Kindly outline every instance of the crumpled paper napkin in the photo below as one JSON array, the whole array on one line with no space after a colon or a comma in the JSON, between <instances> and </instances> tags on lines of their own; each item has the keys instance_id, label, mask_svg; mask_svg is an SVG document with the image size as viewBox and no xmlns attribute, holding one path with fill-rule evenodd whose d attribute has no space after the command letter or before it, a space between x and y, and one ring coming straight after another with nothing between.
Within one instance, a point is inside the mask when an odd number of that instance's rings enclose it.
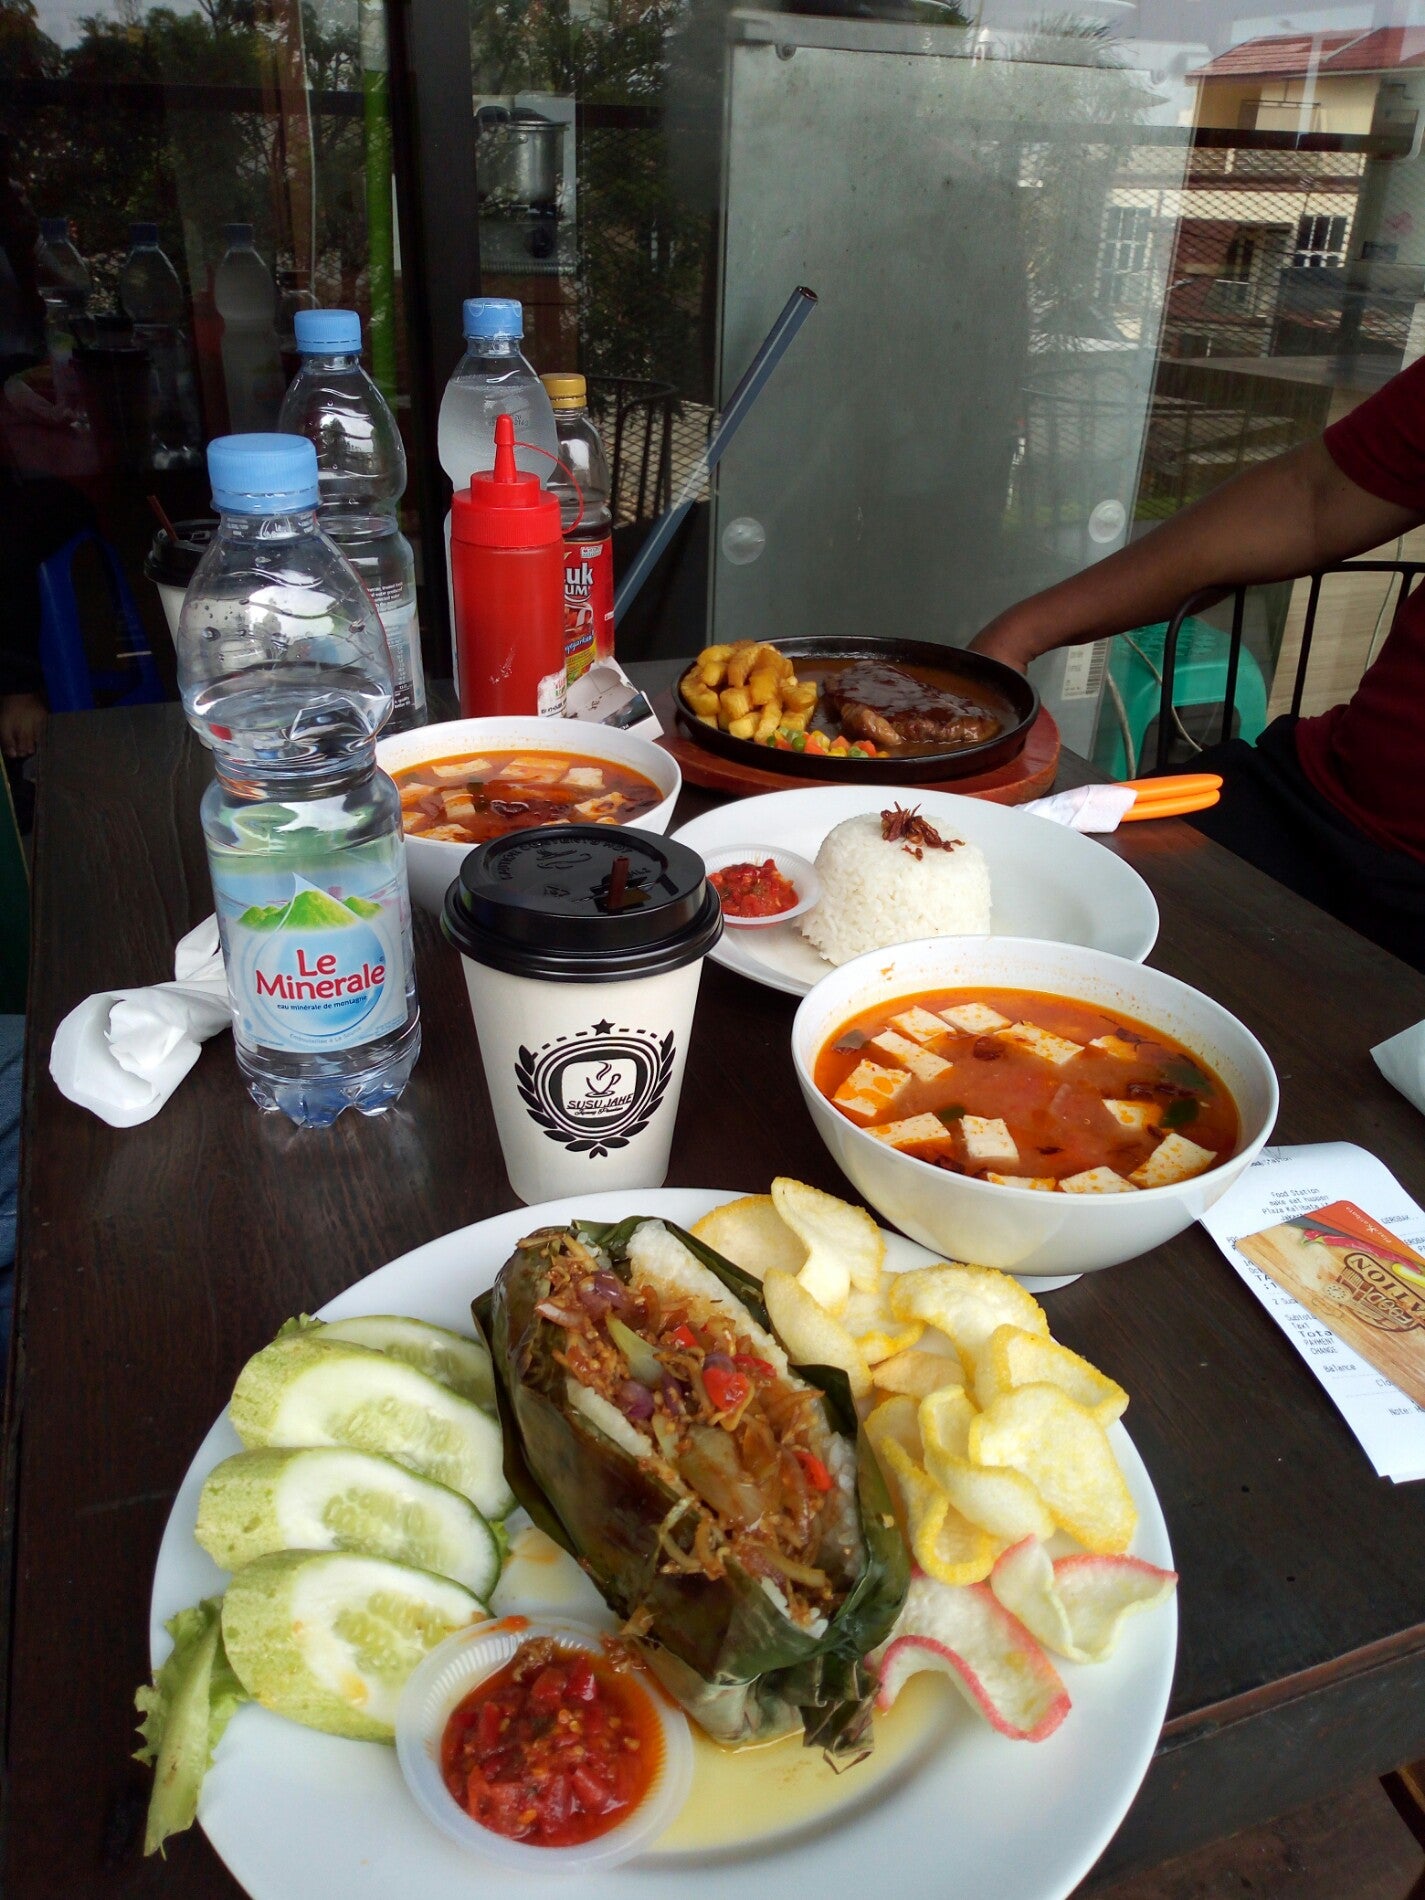
<instances>
[{"instance_id":1,"label":"crumpled paper napkin","mask_svg":"<svg viewBox=\"0 0 1425 1900\"><path fill-rule=\"evenodd\" d=\"M1029 802L1018 808L1084 833L1102 833L1114 831L1135 801L1136 791L1118 784L1101 783L1082 786Z\"/></svg>"},{"instance_id":2,"label":"crumpled paper napkin","mask_svg":"<svg viewBox=\"0 0 1425 1900\"><path fill-rule=\"evenodd\" d=\"M132 1127L154 1118L197 1060L201 1043L232 1023L216 917L209 916L181 939L175 947L175 980L150 987L100 992L80 1003L58 1026L51 1049L50 1072L61 1093L115 1127Z\"/></svg>"},{"instance_id":3,"label":"crumpled paper napkin","mask_svg":"<svg viewBox=\"0 0 1425 1900\"><path fill-rule=\"evenodd\" d=\"M1371 1054L1382 1074L1421 1112L1425 1114L1425 1020L1406 1029L1371 1049Z\"/></svg>"}]
</instances>

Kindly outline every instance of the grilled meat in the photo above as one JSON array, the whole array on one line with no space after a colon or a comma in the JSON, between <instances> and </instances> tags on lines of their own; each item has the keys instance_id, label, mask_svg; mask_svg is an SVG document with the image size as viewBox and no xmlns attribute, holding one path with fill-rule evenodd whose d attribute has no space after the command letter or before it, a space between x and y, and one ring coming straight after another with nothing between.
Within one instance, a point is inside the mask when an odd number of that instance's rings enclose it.
<instances>
[{"instance_id":1,"label":"grilled meat","mask_svg":"<svg viewBox=\"0 0 1425 1900\"><path fill-rule=\"evenodd\" d=\"M1002 721L981 704L956 693L930 685L899 668L879 661L858 661L829 677L823 685L823 700L848 738L889 746L913 744L970 745L992 739L1002 728Z\"/></svg>"}]
</instances>

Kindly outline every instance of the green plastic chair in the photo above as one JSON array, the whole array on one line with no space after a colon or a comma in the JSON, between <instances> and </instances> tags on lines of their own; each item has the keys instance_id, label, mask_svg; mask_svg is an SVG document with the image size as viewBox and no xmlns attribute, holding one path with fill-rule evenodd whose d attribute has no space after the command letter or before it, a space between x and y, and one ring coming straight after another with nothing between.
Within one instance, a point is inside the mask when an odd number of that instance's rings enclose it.
<instances>
[{"instance_id":1,"label":"green plastic chair","mask_svg":"<svg viewBox=\"0 0 1425 1900\"><path fill-rule=\"evenodd\" d=\"M1119 695L1132 744L1131 768L1123 731L1109 694L1101 711L1093 761L1114 778L1121 779L1152 770L1153 762L1144 757L1145 740L1161 712L1163 668L1168 622L1138 628L1133 634L1116 638L1109 651L1109 675ZM1224 705L1229 694L1231 636L1202 620L1188 617L1178 632L1172 702L1178 709ZM1237 735L1253 743L1267 722L1267 689L1260 667L1244 646L1240 651L1234 703Z\"/></svg>"}]
</instances>

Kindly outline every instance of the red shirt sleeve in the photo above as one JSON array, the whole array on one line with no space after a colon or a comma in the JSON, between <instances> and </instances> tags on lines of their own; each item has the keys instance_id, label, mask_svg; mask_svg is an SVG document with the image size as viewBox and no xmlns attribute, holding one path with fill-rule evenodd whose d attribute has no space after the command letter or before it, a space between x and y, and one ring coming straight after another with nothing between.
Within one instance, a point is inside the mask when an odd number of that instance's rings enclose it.
<instances>
[{"instance_id":1,"label":"red shirt sleeve","mask_svg":"<svg viewBox=\"0 0 1425 1900\"><path fill-rule=\"evenodd\" d=\"M1334 463L1349 479L1375 497L1425 514L1425 357L1421 357L1325 432L1324 443Z\"/></svg>"}]
</instances>

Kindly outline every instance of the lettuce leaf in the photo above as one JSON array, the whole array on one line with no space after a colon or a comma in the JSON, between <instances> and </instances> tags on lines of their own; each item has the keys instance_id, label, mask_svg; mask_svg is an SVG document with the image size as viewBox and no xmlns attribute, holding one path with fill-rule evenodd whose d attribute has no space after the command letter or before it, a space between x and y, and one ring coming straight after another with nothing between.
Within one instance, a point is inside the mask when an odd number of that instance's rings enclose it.
<instances>
[{"instance_id":1,"label":"lettuce leaf","mask_svg":"<svg viewBox=\"0 0 1425 1900\"><path fill-rule=\"evenodd\" d=\"M214 1751L234 1711L249 1698L228 1661L221 1639L221 1597L213 1597L172 1617L165 1626L174 1643L170 1655L157 1670L152 1685L138 1688L134 1701L143 1718L138 1728L144 1741L134 1758L154 1765L154 1784L148 1813L144 1847L145 1855L161 1849L169 1836L187 1829L195 1818L200 1788Z\"/></svg>"}]
</instances>

